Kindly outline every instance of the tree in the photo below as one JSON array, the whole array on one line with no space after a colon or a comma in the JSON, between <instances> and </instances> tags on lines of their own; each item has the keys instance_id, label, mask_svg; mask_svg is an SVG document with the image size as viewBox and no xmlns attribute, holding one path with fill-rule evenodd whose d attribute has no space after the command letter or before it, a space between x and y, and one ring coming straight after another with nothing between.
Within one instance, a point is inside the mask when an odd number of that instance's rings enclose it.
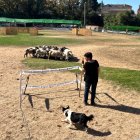
<instances>
[{"instance_id":1,"label":"tree","mask_svg":"<svg viewBox=\"0 0 140 140\"><path fill-rule=\"evenodd\" d=\"M1 15L6 17L17 18L34 18L43 17L43 15L44 15L46 11L45 12L46 6L45 8L46 2L46 0L10 0L4 1L6 0L0 0L0 7Z\"/></svg>"},{"instance_id":2,"label":"tree","mask_svg":"<svg viewBox=\"0 0 140 140\"><path fill-rule=\"evenodd\" d=\"M80 6L81 12L82 13L81 16L80 20L83 21L84 13L84 4L86 4L86 24L94 25L98 25L103 26L103 17L101 17L100 12L100 8L101 4L96 1L98 0L81 0Z\"/></svg>"},{"instance_id":3,"label":"tree","mask_svg":"<svg viewBox=\"0 0 140 140\"><path fill-rule=\"evenodd\" d=\"M86 18L87 24L96 25L102 25L102 17L99 16L99 14L100 4L96 1L98 0L0 0L0 16L14 18L39 18L58 19L80 20L83 21L84 13L84 5L86 1Z\"/></svg>"},{"instance_id":4,"label":"tree","mask_svg":"<svg viewBox=\"0 0 140 140\"><path fill-rule=\"evenodd\" d=\"M139 26L139 19L137 15L136 17L133 13L133 11L129 12L128 10L128 12L115 14L110 14L104 15L104 23L105 27L112 26L120 25L135 26Z\"/></svg>"},{"instance_id":5,"label":"tree","mask_svg":"<svg viewBox=\"0 0 140 140\"><path fill-rule=\"evenodd\" d=\"M136 18L137 18L137 26L140 26L140 14L138 14Z\"/></svg>"},{"instance_id":6,"label":"tree","mask_svg":"<svg viewBox=\"0 0 140 140\"><path fill-rule=\"evenodd\" d=\"M46 13L46 6L45 8L46 4L46 0L22 0L20 6L21 15L23 18L23 16L27 18L39 18L43 17Z\"/></svg>"},{"instance_id":7,"label":"tree","mask_svg":"<svg viewBox=\"0 0 140 140\"><path fill-rule=\"evenodd\" d=\"M9 17L17 17L18 15L19 9L19 5L21 1L17 0L10 0L6 1L4 0L0 0L0 8L2 16Z\"/></svg>"}]
</instances>

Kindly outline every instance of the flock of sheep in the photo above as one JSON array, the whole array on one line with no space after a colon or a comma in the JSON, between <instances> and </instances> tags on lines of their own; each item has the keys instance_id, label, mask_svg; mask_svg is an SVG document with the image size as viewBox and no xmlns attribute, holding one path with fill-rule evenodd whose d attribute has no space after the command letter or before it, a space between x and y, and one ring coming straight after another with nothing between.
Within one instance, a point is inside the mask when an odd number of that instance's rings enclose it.
<instances>
[{"instance_id":1,"label":"flock of sheep","mask_svg":"<svg viewBox=\"0 0 140 140\"><path fill-rule=\"evenodd\" d=\"M56 60L56 59L69 61L72 57L73 59L73 56L72 51L65 47L60 47L60 48L56 46L51 46L44 45L40 46L33 47L26 49L24 56L24 57L28 57L29 55L36 58L48 58L48 59L52 58Z\"/></svg>"}]
</instances>

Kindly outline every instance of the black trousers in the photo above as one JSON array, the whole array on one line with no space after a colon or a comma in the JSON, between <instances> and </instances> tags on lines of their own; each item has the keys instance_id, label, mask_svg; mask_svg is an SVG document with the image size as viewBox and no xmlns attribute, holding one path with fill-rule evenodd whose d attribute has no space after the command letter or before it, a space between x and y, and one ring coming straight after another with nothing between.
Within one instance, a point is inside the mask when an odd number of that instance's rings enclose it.
<instances>
[{"instance_id":1,"label":"black trousers","mask_svg":"<svg viewBox=\"0 0 140 140\"><path fill-rule=\"evenodd\" d=\"M98 80L94 81L85 81L85 85L84 96L84 103L87 103L88 99L88 97L90 86L91 88L91 104L95 103L94 102L95 97L96 93L96 89L98 81Z\"/></svg>"}]
</instances>

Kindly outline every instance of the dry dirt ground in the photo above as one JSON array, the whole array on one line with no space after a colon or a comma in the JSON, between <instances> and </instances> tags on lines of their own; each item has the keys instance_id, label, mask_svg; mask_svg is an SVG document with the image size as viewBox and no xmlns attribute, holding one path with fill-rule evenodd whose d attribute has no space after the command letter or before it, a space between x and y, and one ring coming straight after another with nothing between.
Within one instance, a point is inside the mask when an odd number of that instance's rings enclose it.
<instances>
[{"instance_id":1,"label":"dry dirt ground","mask_svg":"<svg viewBox=\"0 0 140 140\"><path fill-rule=\"evenodd\" d=\"M24 96L24 99L22 103L22 110L20 109L19 102L19 74L20 70L25 68L21 62L25 49L21 48L0 47L0 52L0 122L0 140L26 140L30 139L37 140L92 140L90 139L99 140L136 140L140 139L140 95L138 92L126 89L107 81L100 79L98 84L97 91L97 96L96 103L99 105L95 107L91 106L83 106L83 89L81 93L81 97L78 97L78 93L75 89L76 85L67 86L59 88L45 89L27 90L28 95ZM138 47L134 48L114 48L107 45L101 46L91 45L83 46L70 47L71 49L77 57L81 58L84 51L90 51L94 52L94 56L99 62L102 66L121 67L131 69L135 69L140 70L139 57L140 51ZM86 113L87 115L94 114L94 120L88 123L89 129L87 134L81 127L77 126L78 127L72 126L72 129L67 128L68 123L61 122L64 117L61 111L60 106L63 105L69 105L73 111ZM67 72L65 73L57 73L46 75L31 76L29 82L35 84L40 84L42 85L55 82L55 83L68 80L75 79L75 74ZM119 57L116 53L117 52L121 57ZM49 111L47 110L49 107Z\"/></svg>"}]
</instances>

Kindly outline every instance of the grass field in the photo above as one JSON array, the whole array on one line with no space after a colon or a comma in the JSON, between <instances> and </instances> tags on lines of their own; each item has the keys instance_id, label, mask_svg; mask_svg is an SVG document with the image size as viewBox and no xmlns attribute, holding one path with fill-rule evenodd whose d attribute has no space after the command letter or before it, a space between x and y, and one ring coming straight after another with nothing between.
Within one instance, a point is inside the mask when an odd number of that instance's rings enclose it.
<instances>
[{"instance_id":1,"label":"grass field","mask_svg":"<svg viewBox=\"0 0 140 140\"><path fill-rule=\"evenodd\" d=\"M107 80L113 81L114 82L118 84L127 88L135 90L140 91L140 85L139 87L140 79L140 71L132 70L117 68L101 67L100 70L100 78ZM81 64L77 62L58 61L53 60L39 59L33 58L30 58L23 60L23 63L27 66L33 69L38 69L55 68L59 68L75 66L81 66Z\"/></svg>"},{"instance_id":2,"label":"grass field","mask_svg":"<svg viewBox=\"0 0 140 140\"><path fill-rule=\"evenodd\" d=\"M72 45L89 44L110 44L119 43L117 44L124 43L128 43L133 41L138 42L140 41L138 37L132 38L134 37L129 36L125 36L125 35L120 37L120 35L113 35L113 36L110 34L107 35L105 34L94 33L94 35L93 37L89 36L88 37L82 36L78 36L72 35L71 31L56 31L44 30L46 31L40 30L38 36L32 36L28 34L24 34L12 35L4 36L0 35L0 46L24 46L22 47L27 46L44 45Z\"/></svg>"},{"instance_id":3,"label":"grass field","mask_svg":"<svg viewBox=\"0 0 140 140\"><path fill-rule=\"evenodd\" d=\"M0 46L27 46L42 45L46 44L49 45L66 45L81 44L87 43L87 41L82 39L70 38L58 37L60 38L54 37L49 37L41 35L37 36L31 36L28 34L18 34L20 35L5 36L1 36L0 39Z\"/></svg>"},{"instance_id":4,"label":"grass field","mask_svg":"<svg viewBox=\"0 0 140 140\"><path fill-rule=\"evenodd\" d=\"M140 71L132 70L117 68L102 67L101 70L100 77L107 80L110 80L117 83L118 84L127 88L129 88L135 90L140 91Z\"/></svg>"}]
</instances>

